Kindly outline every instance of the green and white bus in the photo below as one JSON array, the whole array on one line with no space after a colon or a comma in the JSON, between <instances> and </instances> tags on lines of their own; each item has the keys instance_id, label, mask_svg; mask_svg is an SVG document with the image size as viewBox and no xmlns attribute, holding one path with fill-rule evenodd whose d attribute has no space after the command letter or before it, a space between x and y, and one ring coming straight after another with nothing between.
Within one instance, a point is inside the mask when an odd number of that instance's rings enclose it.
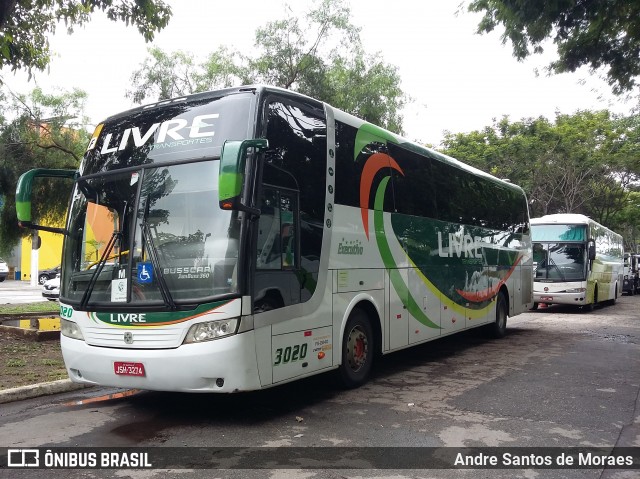
<instances>
[{"instance_id":1,"label":"green and white bus","mask_svg":"<svg viewBox=\"0 0 640 479\"><path fill-rule=\"evenodd\" d=\"M60 302L62 351L70 379L79 383L157 390L200 392L231 392L261 389L334 369L349 388L366 382L375 357L481 325L503 337L508 318L532 307L532 254L527 200L521 188L418 145L321 102L287 90L263 86L248 86L192 95L137 108L109 118L97 127L78 171L32 170L23 175L17 188L17 214L23 227L39 228L31 220L31 191L42 176L74 178L63 247Z\"/></svg>"},{"instance_id":2,"label":"green and white bus","mask_svg":"<svg viewBox=\"0 0 640 479\"><path fill-rule=\"evenodd\" d=\"M623 284L623 240L621 236L584 215L576 214L553 214L531 219L531 226L533 243L535 276L534 281L534 310L539 303L576 305L590 311L598 302L613 304L622 292Z\"/></svg>"}]
</instances>

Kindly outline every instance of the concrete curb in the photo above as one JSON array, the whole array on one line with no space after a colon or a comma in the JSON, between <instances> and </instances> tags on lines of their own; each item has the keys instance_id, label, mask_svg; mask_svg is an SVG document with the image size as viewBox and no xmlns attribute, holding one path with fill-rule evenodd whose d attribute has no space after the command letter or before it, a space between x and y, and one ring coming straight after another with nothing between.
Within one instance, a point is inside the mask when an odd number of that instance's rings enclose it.
<instances>
[{"instance_id":1,"label":"concrete curb","mask_svg":"<svg viewBox=\"0 0 640 479\"><path fill-rule=\"evenodd\" d=\"M62 393L92 387L86 385L74 383L69 379L64 379L55 381L24 386L2 390L0 390L0 404L5 403L38 397L46 395Z\"/></svg>"}]
</instances>

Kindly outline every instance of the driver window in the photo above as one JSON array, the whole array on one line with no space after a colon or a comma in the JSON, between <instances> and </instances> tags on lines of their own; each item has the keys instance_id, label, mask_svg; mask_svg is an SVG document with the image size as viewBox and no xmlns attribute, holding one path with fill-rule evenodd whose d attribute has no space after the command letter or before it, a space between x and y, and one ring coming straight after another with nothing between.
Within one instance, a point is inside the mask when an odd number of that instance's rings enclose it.
<instances>
[{"instance_id":1,"label":"driver window","mask_svg":"<svg viewBox=\"0 0 640 479\"><path fill-rule=\"evenodd\" d=\"M298 251L297 227L296 223L297 195L293 192L268 187L264 187L261 205L261 215L259 221L257 249L257 269L266 270L278 270L295 268L297 264Z\"/></svg>"}]
</instances>

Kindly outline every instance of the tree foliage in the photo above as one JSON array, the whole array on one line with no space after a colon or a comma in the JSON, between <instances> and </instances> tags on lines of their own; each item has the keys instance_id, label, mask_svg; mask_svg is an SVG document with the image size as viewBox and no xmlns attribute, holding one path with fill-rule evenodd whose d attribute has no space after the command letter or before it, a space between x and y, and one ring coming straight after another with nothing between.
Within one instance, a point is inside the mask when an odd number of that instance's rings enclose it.
<instances>
[{"instance_id":1,"label":"tree foliage","mask_svg":"<svg viewBox=\"0 0 640 479\"><path fill-rule=\"evenodd\" d=\"M553 123L544 117L523 119L512 123L506 116L480 131L445 135L444 145L446 153L502 178L507 178L523 187L528 195L532 217L556 213L583 213L608 226L620 229L623 224L622 218L632 216L625 212L640 181L640 120L639 116L621 117L615 116L605 111L579 111L569 115L557 113Z\"/></svg>"},{"instance_id":2,"label":"tree foliage","mask_svg":"<svg viewBox=\"0 0 640 479\"><path fill-rule=\"evenodd\" d=\"M121 21L136 26L147 42L152 41L155 33L167 25L171 15L171 8L160 0L0 0L0 68L7 66L14 70L26 70L30 75L33 70L45 70L51 59L48 37L53 34L59 22L64 22L69 33L76 27L87 23L94 12L102 10L111 21Z\"/></svg>"},{"instance_id":3,"label":"tree foliage","mask_svg":"<svg viewBox=\"0 0 640 479\"><path fill-rule=\"evenodd\" d=\"M544 41L551 38L557 47L558 59L548 66L554 73L573 72L585 65L593 71L605 68L608 82L616 94L631 91L637 86L637 78L640 74L640 2L634 1L595 0L590 1L568 0L550 2L521 0L472 0L468 7L471 12L485 12L478 26L478 33L492 32L498 26L504 27L503 42L511 41L514 56L520 61L533 53L542 53Z\"/></svg>"},{"instance_id":4,"label":"tree foliage","mask_svg":"<svg viewBox=\"0 0 640 479\"><path fill-rule=\"evenodd\" d=\"M126 95L139 104L149 97L160 100L202 91L253 83L263 83L290 89L322 100L371 122L401 133L402 121L399 112L408 99L400 87L400 78L396 67L386 64L376 55L367 54L362 46L358 28L350 23L350 10L343 0L316 0L305 14L297 15L288 7L284 19L270 22L255 31L255 51L251 57L224 46L209 54L205 61L196 64L191 53L180 51L168 53L156 48L149 49L149 56L132 76L132 88Z\"/></svg>"},{"instance_id":5,"label":"tree foliage","mask_svg":"<svg viewBox=\"0 0 640 479\"><path fill-rule=\"evenodd\" d=\"M0 195L3 199L3 206L0 210L0 254L7 254L17 243L21 237L28 235L31 231L18 228L15 207L15 193L17 181L21 174L32 168L54 168L77 169L88 141L89 136L85 129L84 106L87 94L79 90L66 91L55 94L46 93L37 88L27 95L18 95L5 91L1 92L2 100L0 107ZM60 181L52 182L42 180L35 183L33 209L32 214L35 221L61 222L64 217L68 201L68 190L62 190Z\"/></svg>"}]
</instances>

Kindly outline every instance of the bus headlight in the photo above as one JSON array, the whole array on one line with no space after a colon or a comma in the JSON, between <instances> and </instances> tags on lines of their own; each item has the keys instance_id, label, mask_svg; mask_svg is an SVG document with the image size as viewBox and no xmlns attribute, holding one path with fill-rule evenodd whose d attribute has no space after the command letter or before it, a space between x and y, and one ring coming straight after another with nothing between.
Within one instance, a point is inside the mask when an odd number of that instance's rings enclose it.
<instances>
[{"instance_id":1,"label":"bus headlight","mask_svg":"<svg viewBox=\"0 0 640 479\"><path fill-rule=\"evenodd\" d=\"M185 344L213 340L230 335L235 334L238 324L238 318L232 318L234 319L219 320L200 323L192 325L188 332L184 341Z\"/></svg>"},{"instance_id":2,"label":"bus headlight","mask_svg":"<svg viewBox=\"0 0 640 479\"><path fill-rule=\"evenodd\" d=\"M572 289L568 289L564 292L569 293L582 293L586 291L586 288L574 288Z\"/></svg>"},{"instance_id":3,"label":"bus headlight","mask_svg":"<svg viewBox=\"0 0 640 479\"><path fill-rule=\"evenodd\" d=\"M61 318L60 321L60 330L61 334L67 337L80 340L84 340L83 336L79 327L77 323Z\"/></svg>"}]
</instances>

